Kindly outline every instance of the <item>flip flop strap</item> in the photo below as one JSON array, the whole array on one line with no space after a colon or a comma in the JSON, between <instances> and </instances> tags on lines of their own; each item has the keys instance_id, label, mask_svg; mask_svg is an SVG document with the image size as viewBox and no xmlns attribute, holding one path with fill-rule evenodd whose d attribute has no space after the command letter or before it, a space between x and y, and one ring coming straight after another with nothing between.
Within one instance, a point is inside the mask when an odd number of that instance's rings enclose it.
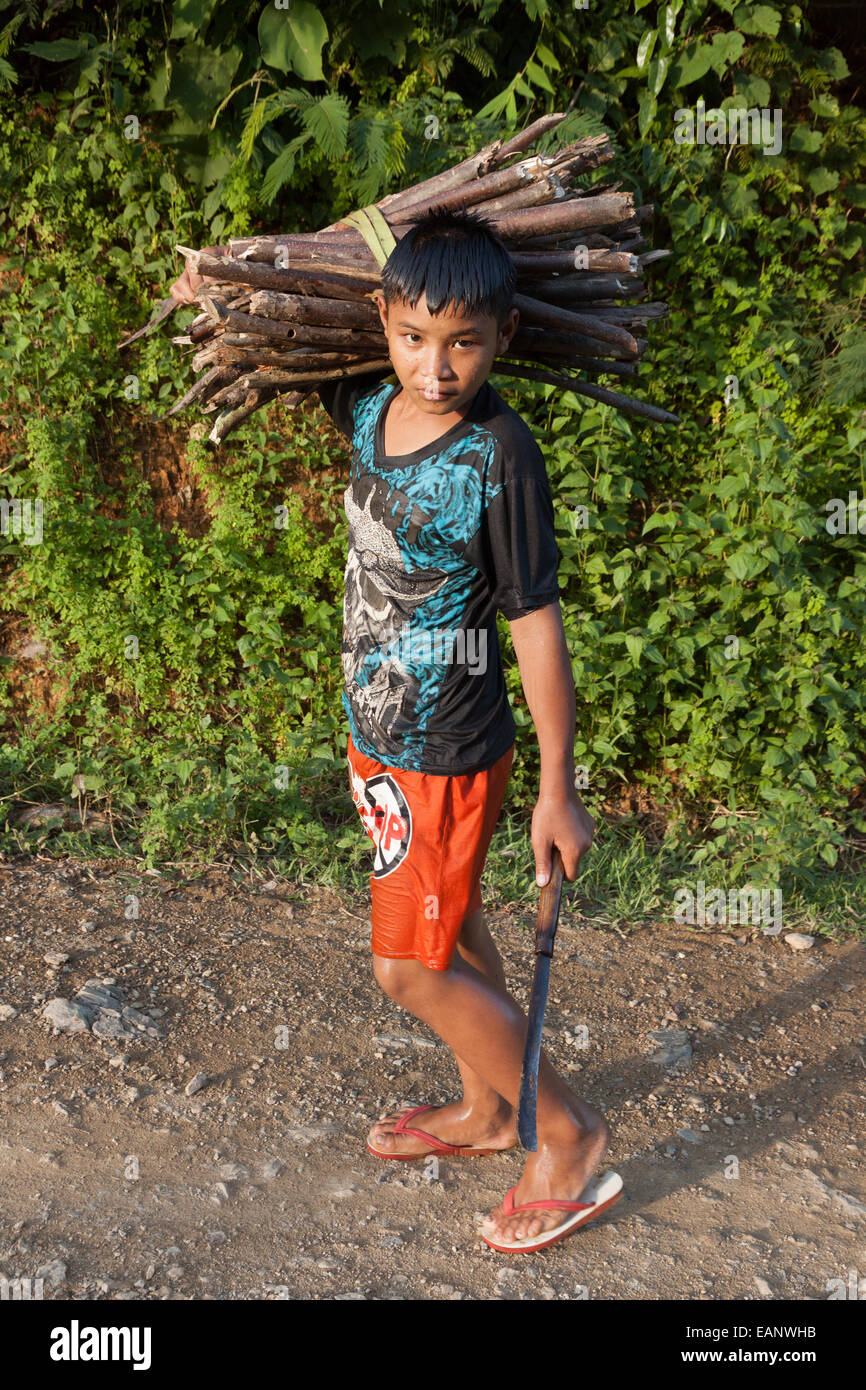
<instances>
[{"instance_id":1,"label":"flip flop strap","mask_svg":"<svg viewBox=\"0 0 866 1390\"><path fill-rule=\"evenodd\" d=\"M504 1202L504 1214L508 1216L525 1211L536 1210L552 1210L577 1211L591 1208L595 1203L590 1203L560 1199L546 1199L515 1205L513 1197L516 1186L507 1192Z\"/></svg>"},{"instance_id":2,"label":"flip flop strap","mask_svg":"<svg viewBox=\"0 0 866 1390\"><path fill-rule=\"evenodd\" d=\"M436 1136L417 1128L408 1127L407 1122L416 1115L439 1108L431 1105L414 1108L405 1113L395 1125L394 1132L417 1138L429 1143L435 1148L436 1152L445 1156L455 1156L460 1154L462 1150L470 1146L456 1146L447 1144Z\"/></svg>"}]
</instances>

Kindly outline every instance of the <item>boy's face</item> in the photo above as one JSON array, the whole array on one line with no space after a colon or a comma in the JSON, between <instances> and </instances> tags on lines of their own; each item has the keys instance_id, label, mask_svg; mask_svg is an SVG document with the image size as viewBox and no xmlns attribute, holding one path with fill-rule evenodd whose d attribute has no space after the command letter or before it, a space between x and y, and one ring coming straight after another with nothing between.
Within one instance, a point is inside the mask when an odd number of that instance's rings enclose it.
<instances>
[{"instance_id":1,"label":"boy's face","mask_svg":"<svg viewBox=\"0 0 866 1390\"><path fill-rule=\"evenodd\" d=\"M455 313L453 303L435 317L429 313L424 294L412 310L406 301L394 301L388 307L381 292L377 302L392 365L406 395L419 411L426 414L449 415L470 402L488 377L494 358L507 350L517 327L519 311L512 308L500 330L493 315Z\"/></svg>"}]
</instances>

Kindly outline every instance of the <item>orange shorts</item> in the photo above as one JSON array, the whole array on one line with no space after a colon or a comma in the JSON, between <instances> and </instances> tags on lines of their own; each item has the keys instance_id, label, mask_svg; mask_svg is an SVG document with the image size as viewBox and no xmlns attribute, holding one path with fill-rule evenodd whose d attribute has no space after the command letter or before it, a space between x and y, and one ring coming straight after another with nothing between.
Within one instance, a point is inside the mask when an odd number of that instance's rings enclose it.
<instances>
[{"instance_id":1,"label":"orange shorts","mask_svg":"<svg viewBox=\"0 0 866 1390\"><path fill-rule=\"evenodd\" d=\"M372 951L382 957L420 960L429 969L442 970L448 968L465 917L481 907L480 880L489 845L501 808L514 754L514 744L490 768L464 775L430 774L385 765L361 753L348 735L348 760L353 801L376 848L373 872L370 876L372 919Z\"/></svg>"}]
</instances>

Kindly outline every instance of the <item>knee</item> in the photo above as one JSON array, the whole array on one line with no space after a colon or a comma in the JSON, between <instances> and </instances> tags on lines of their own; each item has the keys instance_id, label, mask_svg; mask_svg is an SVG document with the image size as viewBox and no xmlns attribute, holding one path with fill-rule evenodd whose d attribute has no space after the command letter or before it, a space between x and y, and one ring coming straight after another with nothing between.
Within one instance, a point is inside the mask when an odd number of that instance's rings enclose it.
<instances>
[{"instance_id":1,"label":"knee","mask_svg":"<svg viewBox=\"0 0 866 1390\"><path fill-rule=\"evenodd\" d=\"M419 961L384 957L373 954L374 975L382 990L397 1004L406 1004L415 993L419 982L419 975L426 973L425 968Z\"/></svg>"},{"instance_id":2,"label":"knee","mask_svg":"<svg viewBox=\"0 0 866 1390\"><path fill-rule=\"evenodd\" d=\"M479 908L467 916L462 923L458 940L460 945L470 950L476 950L485 930L484 913L483 908Z\"/></svg>"}]
</instances>

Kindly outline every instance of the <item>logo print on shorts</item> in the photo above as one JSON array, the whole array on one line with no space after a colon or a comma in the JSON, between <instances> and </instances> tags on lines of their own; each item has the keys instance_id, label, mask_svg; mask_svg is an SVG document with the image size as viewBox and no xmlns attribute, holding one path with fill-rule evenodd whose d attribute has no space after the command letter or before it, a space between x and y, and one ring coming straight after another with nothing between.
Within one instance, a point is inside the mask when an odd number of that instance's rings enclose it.
<instances>
[{"instance_id":1,"label":"logo print on shorts","mask_svg":"<svg viewBox=\"0 0 866 1390\"><path fill-rule=\"evenodd\" d=\"M373 873L375 877L384 877L396 869L406 856L412 836L412 823L410 809L403 793L392 777L386 773L373 776L365 782L365 798L372 809L370 814L373 822L371 833L376 845Z\"/></svg>"}]
</instances>

